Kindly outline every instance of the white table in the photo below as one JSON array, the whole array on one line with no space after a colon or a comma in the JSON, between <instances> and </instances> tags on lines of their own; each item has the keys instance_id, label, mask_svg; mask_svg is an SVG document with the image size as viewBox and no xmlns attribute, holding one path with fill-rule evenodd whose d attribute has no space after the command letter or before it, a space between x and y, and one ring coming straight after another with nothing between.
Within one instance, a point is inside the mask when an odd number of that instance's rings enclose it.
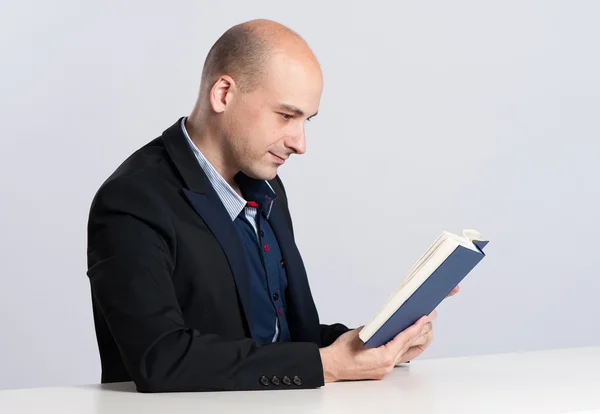
<instances>
[{"instance_id":1,"label":"white table","mask_svg":"<svg viewBox=\"0 0 600 414\"><path fill-rule=\"evenodd\" d=\"M82 414L95 413L127 414L132 413L175 413L210 413L225 414L235 412L268 414L313 413L508 413L545 413L600 413L600 347L593 347L443 359L417 360L397 368L385 380L333 383L319 389L274 391L147 394L136 393L132 383L0 391L0 414L38 413Z\"/></svg>"}]
</instances>

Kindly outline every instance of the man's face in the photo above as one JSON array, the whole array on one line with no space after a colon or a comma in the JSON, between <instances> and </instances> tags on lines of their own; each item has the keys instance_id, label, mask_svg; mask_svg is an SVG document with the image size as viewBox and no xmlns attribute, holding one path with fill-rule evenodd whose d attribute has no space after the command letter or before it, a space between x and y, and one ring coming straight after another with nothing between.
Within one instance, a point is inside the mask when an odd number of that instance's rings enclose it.
<instances>
[{"instance_id":1,"label":"man's face","mask_svg":"<svg viewBox=\"0 0 600 414\"><path fill-rule=\"evenodd\" d=\"M242 95L238 94L226 112L225 140L229 157L242 172L253 178L268 180L273 179L277 173L277 169L292 154L303 154L305 150L305 122L318 112L323 84L320 68L313 62L296 60L282 54L277 54L271 61L260 85L251 92Z\"/></svg>"}]
</instances>

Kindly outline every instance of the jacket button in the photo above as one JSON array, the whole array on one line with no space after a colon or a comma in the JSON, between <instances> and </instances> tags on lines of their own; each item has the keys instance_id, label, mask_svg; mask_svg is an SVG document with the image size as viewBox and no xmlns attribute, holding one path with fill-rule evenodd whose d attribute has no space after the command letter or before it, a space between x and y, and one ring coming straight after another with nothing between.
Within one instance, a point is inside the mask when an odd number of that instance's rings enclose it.
<instances>
[{"instance_id":1,"label":"jacket button","mask_svg":"<svg viewBox=\"0 0 600 414\"><path fill-rule=\"evenodd\" d=\"M262 376L260 379L261 384L265 386L266 386L270 385L270 381L269 380L266 376Z\"/></svg>"},{"instance_id":2,"label":"jacket button","mask_svg":"<svg viewBox=\"0 0 600 414\"><path fill-rule=\"evenodd\" d=\"M265 236L264 230L260 230L260 236L263 237Z\"/></svg>"},{"instance_id":3,"label":"jacket button","mask_svg":"<svg viewBox=\"0 0 600 414\"><path fill-rule=\"evenodd\" d=\"M273 294L273 299L276 301L278 301L279 296L277 292Z\"/></svg>"},{"instance_id":4,"label":"jacket button","mask_svg":"<svg viewBox=\"0 0 600 414\"><path fill-rule=\"evenodd\" d=\"M291 381L289 377L288 376L284 376L282 382L283 380L283 382L286 386L290 386L291 385Z\"/></svg>"},{"instance_id":5,"label":"jacket button","mask_svg":"<svg viewBox=\"0 0 600 414\"><path fill-rule=\"evenodd\" d=\"M302 385L302 381L298 376L294 376L293 381L294 384L298 386Z\"/></svg>"},{"instance_id":6,"label":"jacket button","mask_svg":"<svg viewBox=\"0 0 600 414\"><path fill-rule=\"evenodd\" d=\"M276 386L279 386L280 385L280 381L278 377L277 376L273 376L271 379L271 383Z\"/></svg>"}]
</instances>

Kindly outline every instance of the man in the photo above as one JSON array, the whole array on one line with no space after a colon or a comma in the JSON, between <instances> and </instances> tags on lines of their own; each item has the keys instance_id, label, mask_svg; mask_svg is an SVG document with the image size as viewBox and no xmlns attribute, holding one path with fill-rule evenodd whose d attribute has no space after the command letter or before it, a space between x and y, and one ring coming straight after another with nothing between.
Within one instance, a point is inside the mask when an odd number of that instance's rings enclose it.
<instances>
[{"instance_id":1,"label":"man","mask_svg":"<svg viewBox=\"0 0 600 414\"><path fill-rule=\"evenodd\" d=\"M94 318L102 366L102 383L133 380L140 392L313 388L338 379L382 379L397 364L416 357L431 343L434 314L423 318L381 348L364 348L357 331L340 324L327 326L320 324L301 257L295 245L286 194L276 170L293 154L305 153L304 123L317 114L323 85L320 66L306 43L293 31L272 21L255 20L232 27L211 47L203 70L198 100L190 116L181 118L159 136L129 157L98 190L91 207L88 229L88 274L91 284Z\"/></svg>"}]
</instances>

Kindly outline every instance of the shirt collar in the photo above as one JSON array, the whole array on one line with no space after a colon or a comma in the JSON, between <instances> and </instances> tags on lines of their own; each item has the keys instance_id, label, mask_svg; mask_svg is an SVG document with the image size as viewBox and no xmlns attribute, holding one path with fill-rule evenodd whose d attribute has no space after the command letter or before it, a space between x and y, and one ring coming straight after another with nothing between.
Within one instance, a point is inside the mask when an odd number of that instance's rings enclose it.
<instances>
[{"instance_id":1,"label":"shirt collar","mask_svg":"<svg viewBox=\"0 0 600 414\"><path fill-rule=\"evenodd\" d=\"M236 175L235 179L244 195L249 201L253 201L259 205L260 209L267 218L269 217L272 207L273 202L275 201L277 197L269 183L264 180L259 180L249 177L241 172Z\"/></svg>"},{"instance_id":2,"label":"shirt collar","mask_svg":"<svg viewBox=\"0 0 600 414\"><path fill-rule=\"evenodd\" d=\"M185 127L185 121L188 117L183 117L181 123L181 128L199 164L227 211L233 222L249 203L237 193L204 156L191 139ZM272 204L277 197L269 183L264 180L259 180L249 177L240 171L235 177L235 179L244 195L248 200L257 203L264 215L268 218L272 208Z\"/></svg>"}]
</instances>

